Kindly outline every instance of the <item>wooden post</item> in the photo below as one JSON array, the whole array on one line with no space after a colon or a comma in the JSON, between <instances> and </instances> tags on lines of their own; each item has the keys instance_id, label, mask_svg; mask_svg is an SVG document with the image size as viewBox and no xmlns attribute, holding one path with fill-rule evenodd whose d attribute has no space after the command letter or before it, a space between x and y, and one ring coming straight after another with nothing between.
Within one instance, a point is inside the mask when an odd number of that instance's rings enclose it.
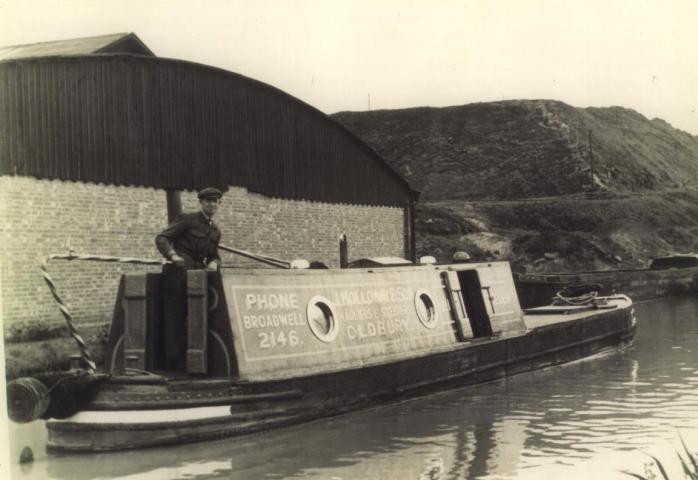
<instances>
[{"instance_id":1,"label":"wooden post","mask_svg":"<svg viewBox=\"0 0 698 480\"><path fill-rule=\"evenodd\" d=\"M207 346L208 324L208 302L207 298L208 288L208 272L205 270L188 270L187 274L188 320L188 337L186 369L188 373L194 373L203 374L207 373Z\"/></svg>"},{"instance_id":2,"label":"wooden post","mask_svg":"<svg viewBox=\"0 0 698 480\"><path fill-rule=\"evenodd\" d=\"M415 263L417 262L416 249L415 217L415 211L416 197L411 195L411 197L406 200L405 205L404 223L405 233L405 252L406 258Z\"/></svg>"},{"instance_id":3,"label":"wooden post","mask_svg":"<svg viewBox=\"0 0 698 480\"><path fill-rule=\"evenodd\" d=\"M168 218L168 223L170 223L182 213L181 190L175 189L167 189L166 192L167 212Z\"/></svg>"},{"instance_id":4,"label":"wooden post","mask_svg":"<svg viewBox=\"0 0 698 480\"><path fill-rule=\"evenodd\" d=\"M589 152L590 174L590 179L591 183L590 188L592 192L595 189L594 176L594 164L593 160L592 141L592 134L590 129L588 133L589 137Z\"/></svg>"},{"instance_id":5,"label":"wooden post","mask_svg":"<svg viewBox=\"0 0 698 480\"><path fill-rule=\"evenodd\" d=\"M148 331L146 300L146 274L141 274L124 275L124 295L123 299L124 319L124 359L129 358L130 362L125 362L126 367L144 370L151 367L151 363L147 357Z\"/></svg>"}]
</instances>

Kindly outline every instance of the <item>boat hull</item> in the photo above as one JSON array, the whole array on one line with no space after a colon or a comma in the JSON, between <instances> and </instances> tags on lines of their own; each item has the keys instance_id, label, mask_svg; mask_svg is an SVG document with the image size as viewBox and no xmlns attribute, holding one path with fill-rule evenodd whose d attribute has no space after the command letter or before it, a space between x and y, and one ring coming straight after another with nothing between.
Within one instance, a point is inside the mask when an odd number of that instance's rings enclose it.
<instances>
[{"instance_id":1,"label":"boat hull","mask_svg":"<svg viewBox=\"0 0 698 480\"><path fill-rule=\"evenodd\" d=\"M636 301L646 300L698 291L698 267L688 267L686 268L623 270L570 273L534 274L520 274L516 276L515 283L516 289L522 308L530 308L549 304L554 296L564 288L576 285L599 285L601 289L599 295L610 295L616 292L622 292Z\"/></svg>"},{"instance_id":2,"label":"boat hull","mask_svg":"<svg viewBox=\"0 0 698 480\"><path fill-rule=\"evenodd\" d=\"M631 301L621 296L611 308L563 315L526 315L527 331L474 340L415 358L308 376L263 382L238 382L222 379L163 379L157 376L142 378L120 376L106 382L88 409L66 419L47 421L49 436L48 448L52 451L106 451L184 443L239 435L273 429L314 419L331 416L445 389L462 387L495 380L508 376L574 361L611 349L631 345L635 330L635 322Z\"/></svg>"}]
</instances>

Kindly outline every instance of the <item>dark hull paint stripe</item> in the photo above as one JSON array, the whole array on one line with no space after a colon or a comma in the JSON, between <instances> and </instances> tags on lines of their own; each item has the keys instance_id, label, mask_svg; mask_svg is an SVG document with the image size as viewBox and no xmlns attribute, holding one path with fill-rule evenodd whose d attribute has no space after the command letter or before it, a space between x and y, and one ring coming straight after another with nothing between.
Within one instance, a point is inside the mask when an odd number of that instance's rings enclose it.
<instances>
[{"instance_id":1,"label":"dark hull paint stripe","mask_svg":"<svg viewBox=\"0 0 698 480\"><path fill-rule=\"evenodd\" d=\"M218 417L181 422L171 422L144 424L102 424L86 423L78 424L67 421L47 423L50 437L48 446L49 450L78 451L99 451L181 443L236 435L279 427L311 419L330 416L361 408L366 405L379 403L380 396L390 396L390 392L384 392L373 390L370 397L358 402L344 405L328 402L327 408L303 406L302 414L299 406L290 406L286 409L272 409L232 414L225 417ZM625 329L615 330L583 340L549 348L536 354L500 362L491 362L472 369L426 382L419 382L396 389L392 393L405 393L440 383L461 380L471 377L478 383L504 377L510 370L517 373L540 367L525 364L535 359L552 361L544 366L550 366L590 356L618 346L623 346L631 343L636 325L628 325ZM561 351L579 349L572 358L557 359L548 357ZM613 315L608 319L616 323L627 321L629 308L623 316ZM445 356L462 357L464 350L448 352ZM91 443L84 443L84 437L91 438ZM514 341L508 338L505 343Z\"/></svg>"}]
</instances>

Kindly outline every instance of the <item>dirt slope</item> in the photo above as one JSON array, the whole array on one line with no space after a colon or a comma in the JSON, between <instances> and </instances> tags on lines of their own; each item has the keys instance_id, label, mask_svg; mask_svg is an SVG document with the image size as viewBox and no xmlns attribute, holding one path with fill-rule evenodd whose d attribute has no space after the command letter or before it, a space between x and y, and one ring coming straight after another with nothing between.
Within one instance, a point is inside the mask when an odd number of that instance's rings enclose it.
<instances>
[{"instance_id":1,"label":"dirt slope","mask_svg":"<svg viewBox=\"0 0 698 480\"><path fill-rule=\"evenodd\" d=\"M675 129L661 119L648 120L637 112L621 107L579 109L554 100L493 102L442 108L419 108L365 112L342 112L332 116L378 152L422 194L417 214L418 252L433 254L445 262L455 250L467 250L479 260L508 259L518 271L559 271L644 266L651 257L674 252L698 251L698 137Z\"/></svg>"}]
</instances>

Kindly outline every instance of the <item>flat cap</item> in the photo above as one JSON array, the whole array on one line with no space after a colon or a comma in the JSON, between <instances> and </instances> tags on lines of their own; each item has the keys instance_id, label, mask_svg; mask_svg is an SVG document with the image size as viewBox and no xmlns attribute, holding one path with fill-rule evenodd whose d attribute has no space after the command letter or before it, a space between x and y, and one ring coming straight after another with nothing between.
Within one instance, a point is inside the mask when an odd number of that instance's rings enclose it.
<instances>
[{"instance_id":1,"label":"flat cap","mask_svg":"<svg viewBox=\"0 0 698 480\"><path fill-rule=\"evenodd\" d=\"M216 188L212 187L208 187L198 192L198 197L199 199L210 198L221 198L222 196L222 192Z\"/></svg>"}]
</instances>

